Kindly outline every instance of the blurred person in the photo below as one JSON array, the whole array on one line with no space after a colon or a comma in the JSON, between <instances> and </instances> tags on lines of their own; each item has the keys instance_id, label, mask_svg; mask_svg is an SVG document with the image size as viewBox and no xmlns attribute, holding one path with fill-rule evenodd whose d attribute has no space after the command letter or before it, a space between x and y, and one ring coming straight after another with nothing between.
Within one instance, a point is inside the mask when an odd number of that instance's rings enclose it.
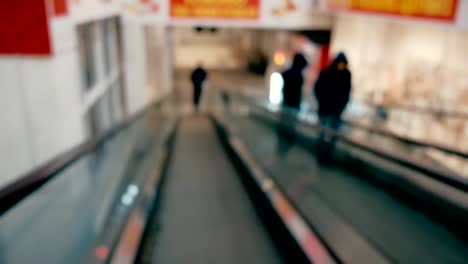
<instances>
[{"instance_id":1,"label":"blurred person","mask_svg":"<svg viewBox=\"0 0 468 264\"><path fill-rule=\"evenodd\" d=\"M191 80L193 85L194 92L193 93L193 103L196 111L198 111L203 88L203 85L207 77L207 73L203 68L201 64L199 64L196 69L192 72L191 76Z\"/></svg>"},{"instance_id":2,"label":"blurred person","mask_svg":"<svg viewBox=\"0 0 468 264\"><path fill-rule=\"evenodd\" d=\"M340 124L341 116L350 99L351 89L351 73L348 68L348 61L346 55L341 52L336 57L330 66L321 71L316 83L314 92L318 103L318 112L320 123L325 126L335 130L339 128Z\"/></svg>"},{"instance_id":3,"label":"blurred person","mask_svg":"<svg viewBox=\"0 0 468 264\"><path fill-rule=\"evenodd\" d=\"M261 75L264 75L266 72L268 65L268 60L266 56L260 51L256 51L253 58L249 59L248 66L248 70L253 73Z\"/></svg>"},{"instance_id":4,"label":"blurred person","mask_svg":"<svg viewBox=\"0 0 468 264\"><path fill-rule=\"evenodd\" d=\"M306 59L302 54L299 53L294 56L292 64L289 69L282 73L284 83L283 88L283 106L290 108L294 110L299 110L301 105L302 97L302 89L304 82L304 78L303 73L304 69L309 65Z\"/></svg>"},{"instance_id":5,"label":"blurred person","mask_svg":"<svg viewBox=\"0 0 468 264\"><path fill-rule=\"evenodd\" d=\"M341 116L350 99L351 89L351 73L348 68L348 61L346 55L341 52L336 57L330 66L321 71L315 85L314 93L318 103L318 110L319 122L325 129L320 135L317 147L318 157L323 161L329 161L332 155L334 147L334 137L332 136L332 132L337 130L341 124Z\"/></svg>"},{"instance_id":6,"label":"blurred person","mask_svg":"<svg viewBox=\"0 0 468 264\"><path fill-rule=\"evenodd\" d=\"M290 148L295 144L295 127L294 120L287 115L283 113L280 118L281 120L275 127L276 134L277 138L277 152L280 157L286 157L289 152Z\"/></svg>"}]
</instances>

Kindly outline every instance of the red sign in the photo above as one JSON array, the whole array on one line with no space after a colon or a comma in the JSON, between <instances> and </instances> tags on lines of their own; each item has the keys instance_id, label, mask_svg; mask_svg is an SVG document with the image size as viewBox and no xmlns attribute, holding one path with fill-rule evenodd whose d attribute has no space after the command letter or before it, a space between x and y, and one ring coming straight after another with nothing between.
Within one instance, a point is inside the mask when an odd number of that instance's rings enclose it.
<instances>
[{"instance_id":1,"label":"red sign","mask_svg":"<svg viewBox=\"0 0 468 264\"><path fill-rule=\"evenodd\" d=\"M209 19L258 19L260 14L260 0L170 0L170 13L172 18L194 18L198 19L202 18Z\"/></svg>"},{"instance_id":2,"label":"red sign","mask_svg":"<svg viewBox=\"0 0 468 264\"><path fill-rule=\"evenodd\" d=\"M332 10L354 11L363 12L410 17L451 21L454 21L457 13L458 3L459 0L328 0L328 7Z\"/></svg>"},{"instance_id":3,"label":"red sign","mask_svg":"<svg viewBox=\"0 0 468 264\"><path fill-rule=\"evenodd\" d=\"M65 0L53 0L54 11L54 15L57 16L63 16L67 14L68 10L67 5L67 1Z\"/></svg>"},{"instance_id":4,"label":"red sign","mask_svg":"<svg viewBox=\"0 0 468 264\"><path fill-rule=\"evenodd\" d=\"M12 54L35 55L51 55L51 47L46 9L46 4L44 0L30 0L14 1L6 0L0 2L0 54Z\"/></svg>"}]
</instances>

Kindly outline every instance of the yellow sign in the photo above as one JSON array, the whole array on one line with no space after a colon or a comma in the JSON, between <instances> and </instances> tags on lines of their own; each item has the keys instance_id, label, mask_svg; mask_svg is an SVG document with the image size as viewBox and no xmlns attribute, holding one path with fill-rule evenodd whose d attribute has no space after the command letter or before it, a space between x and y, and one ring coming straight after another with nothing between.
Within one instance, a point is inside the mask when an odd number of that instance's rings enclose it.
<instances>
[{"instance_id":1,"label":"yellow sign","mask_svg":"<svg viewBox=\"0 0 468 264\"><path fill-rule=\"evenodd\" d=\"M170 0L170 9L171 17L176 18L191 18L224 19L259 19L260 7L259 0Z\"/></svg>"},{"instance_id":2,"label":"yellow sign","mask_svg":"<svg viewBox=\"0 0 468 264\"><path fill-rule=\"evenodd\" d=\"M456 16L458 5L458 0L328 0L328 7L332 10L338 10L351 11L375 13L379 14L394 15L430 19L436 19L441 20L454 21Z\"/></svg>"}]
</instances>

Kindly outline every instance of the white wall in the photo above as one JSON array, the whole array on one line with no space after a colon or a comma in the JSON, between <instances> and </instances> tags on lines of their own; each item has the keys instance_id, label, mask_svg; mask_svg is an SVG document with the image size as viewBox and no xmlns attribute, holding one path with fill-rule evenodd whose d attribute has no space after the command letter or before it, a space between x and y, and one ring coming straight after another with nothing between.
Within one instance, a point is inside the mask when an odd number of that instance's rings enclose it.
<instances>
[{"instance_id":1,"label":"white wall","mask_svg":"<svg viewBox=\"0 0 468 264\"><path fill-rule=\"evenodd\" d=\"M61 17L51 17L49 22L51 42L53 47L53 55L44 57L24 56L6 56L0 57L0 88L2 92L1 102L4 110L0 113L0 121L4 124L3 131L0 135L0 156L2 160L0 164L0 187L16 179L23 174L27 172L84 141L89 136L87 114L90 108L107 95L107 101L113 101L114 112L111 116L109 107L102 107L107 117L105 127L109 128L113 124L123 118L119 95L110 91L121 89L118 82L120 78L121 70L117 67L110 72L105 72L102 55L104 34L101 27L95 26L96 41L95 46L98 81L96 86L87 92L82 81L82 73L77 37L78 23L89 23L81 16L80 21L75 14ZM111 65L117 65L116 28L110 28L110 33L106 37L113 38L108 48L112 50ZM91 18L98 19L97 24L111 14L112 9L107 9Z\"/></svg>"},{"instance_id":2,"label":"white wall","mask_svg":"<svg viewBox=\"0 0 468 264\"><path fill-rule=\"evenodd\" d=\"M132 115L159 99L166 94L172 89L172 61L171 47L170 43L171 39L170 34L164 26L152 25L146 25L137 20L123 18L122 27L123 33L125 85L125 93L127 104L128 114Z\"/></svg>"},{"instance_id":3,"label":"white wall","mask_svg":"<svg viewBox=\"0 0 468 264\"><path fill-rule=\"evenodd\" d=\"M81 93L78 58L75 35L73 33L73 26L68 18L57 18L52 20L50 24L54 55L50 57L24 57L18 56L0 57L0 87L2 91L2 102L3 110L0 115L0 119L5 125L0 137L0 155L2 159L0 166L0 186L7 184L22 174L41 164L82 141L86 138L85 124L81 115Z\"/></svg>"},{"instance_id":4,"label":"white wall","mask_svg":"<svg viewBox=\"0 0 468 264\"><path fill-rule=\"evenodd\" d=\"M219 29L217 34L213 34L206 32L197 34L193 28L173 28L174 40L174 67L180 69L193 69L198 63L202 63L206 68L216 70L246 70L248 61L259 52L266 56L270 57L279 49L288 50L292 44L291 39L292 34L286 30L258 29Z\"/></svg>"},{"instance_id":5,"label":"white wall","mask_svg":"<svg viewBox=\"0 0 468 264\"><path fill-rule=\"evenodd\" d=\"M21 86L22 77L20 71L21 67L20 62L17 58L0 58L0 87L2 95L0 98L2 109L0 113L0 121L2 124L2 131L0 134L0 155L1 159L0 172L0 186L12 180L18 175L22 173L27 169L32 167L33 163L33 158L29 134L33 132L28 127L29 124L25 107L24 97L24 93Z\"/></svg>"},{"instance_id":6,"label":"white wall","mask_svg":"<svg viewBox=\"0 0 468 264\"><path fill-rule=\"evenodd\" d=\"M146 64L145 49L145 41L144 26L137 21L124 19L122 25L124 56L125 86L125 95L127 103L127 109L129 114L131 115L146 107L145 89L146 81L146 73L145 68Z\"/></svg>"},{"instance_id":7,"label":"white wall","mask_svg":"<svg viewBox=\"0 0 468 264\"><path fill-rule=\"evenodd\" d=\"M377 18L349 16L339 16L337 20L333 31L332 42L332 52L345 51L350 59L350 65L353 72L353 82L355 90L355 98L362 100L367 99L376 101L397 99L401 103L415 104L450 109L457 108L467 110L468 101L462 101L462 97L467 97L466 90L468 62L468 32L440 25L416 23L399 23ZM453 97L451 101L448 97Z\"/></svg>"},{"instance_id":8,"label":"white wall","mask_svg":"<svg viewBox=\"0 0 468 264\"><path fill-rule=\"evenodd\" d=\"M205 32L197 33L193 28L173 28L174 44L174 67L182 69L191 69L197 66L201 62L206 68L219 70L230 69L230 70L244 68L247 62L247 57L242 48L242 35L250 30L244 29L220 29L215 33Z\"/></svg>"},{"instance_id":9,"label":"white wall","mask_svg":"<svg viewBox=\"0 0 468 264\"><path fill-rule=\"evenodd\" d=\"M117 44L118 30L114 24L110 24L105 21L119 14L120 2L116 0L106 1L84 0L70 2L70 14L59 17L50 17L50 35L53 48L53 55L44 57L18 56L0 57L0 87L2 94L0 101L3 110L0 114L0 121L4 125L0 134L0 187L8 183L39 165L80 143L90 136L88 115L93 115L99 122L98 132L109 128L124 118L137 112L169 91L171 87L171 54L167 52L170 40L163 27L155 28L149 32L151 42L146 46L147 34L143 23L126 21L122 23L124 54L123 60L118 59L119 48ZM80 48L78 41L80 25L91 23L92 35L92 62L96 80L89 88L83 78L85 70L81 67ZM108 51L110 70L106 69L105 58ZM156 74L147 79L147 67ZM121 101L126 101L127 109L123 109ZM153 58L147 59L148 52L152 52Z\"/></svg>"},{"instance_id":10,"label":"white wall","mask_svg":"<svg viewBox=\"0 0 468 264\"><path fill-rule=\"evenodd\" d=\"M146 66L146 99L148 103L154 102L172 90L172 67L171 63L172 59L172 47L170 44L171 38L170 31L166 28L162 26L146 25L145 28Z\"/></svg>"},{"instance_id":11,"label":"white wall","mask_svg":"<svg viewBox=\"0 0 468 264\"><path fill-rule=\"evenodd\" d=\"M459 0L459 9L457 19L457 25L461 28L465 30L468 30L468 0Z\"/></svg>"},{"instance_id":12,"label":"white wall","mask_svg":"<svg viewBox=\"0 0 468 264\"><path fill-rule=\"evenodd\" d=\"M86 136L85 125L81 117L80 87L78 79L77 55L71 52L67 54L57 54L53 60L42 60L23 62L23 81L22 85L28 118L34 163L35 167L84 140Z\"/></svg>"},{"instance_id":13,"label":"white wall","mask_svg":"<svg viewBox=\"0 0 468 264\"><path fill-rule=\"evenodd\" d=\"M468 112L468 32L451 27L433 24L392 22L388 20L376 18L348 16L339 16L333 32L332 43L332 52L345 51L349 58L351 70L353 74L353 99L360 101L370 101L392 105L411 105L454 112ZM468 149L468 142L463 131L468 131L468 126L465 120L459 119L443 119L429 115L411 113L411 111L392 111L387 124L388 128L405 135L458 148Z\"/></svg>"},{"instance_id":14,"label":"white wall","mask_svg":"<svg viewBox=\"0 0 468 264\"><path fill-rule=\"evenodd\" d=\"M92 21L96 21L104 19L110 17L114 16L119 15L121 6L121 0L107 0L103 1L97 0L85 0L73 1L69 0L68 3L69 7L70 15L74 22L75 23L84 23Z\"/></svg>"}]
</instances>

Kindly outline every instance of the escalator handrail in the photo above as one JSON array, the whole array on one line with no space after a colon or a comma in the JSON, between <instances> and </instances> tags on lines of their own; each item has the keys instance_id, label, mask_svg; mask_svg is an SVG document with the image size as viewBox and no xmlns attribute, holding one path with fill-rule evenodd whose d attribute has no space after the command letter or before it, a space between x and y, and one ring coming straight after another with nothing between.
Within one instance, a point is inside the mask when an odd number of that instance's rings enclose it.
<instances>
[{"instance_id":1,"label":"escalator handrail","mask_svg":"<svg viewBox=\"0 0 468 264\"><path fill-rule=\"evenodd\" d=\"M377 134L395 139L404 143L426 148L432 148L448 154L460 157L466 159L468 158L468 152L463 151L461 150L435 143L416 139L403 136L396 133L392 131L386 129L382 129L378 128L368 125L361 124L354 121L343 119L343 123L349 126L354 127L358 129L365 130L371 133Z\"/></svg>"},{"instance_id":2,"label":"escalator handrail","mask_svg":"<svg viewBox=\"0 0 468 264\"><path fill-rule=\"evenodd\" d=\"M468 119L468 113L460 111L450 111L442 109L438 109L434 108L417 106L413 105L399 104L385 104L370 102L366 102L362 102L362 103L371 107L375 108L380 107L384 107L391 110L399 110L408 112L412 112L422 114L439 116L443 116L446 118Z\"/></svg>"},{"instance_id":3,"label":"escalator handrail","mask_svg":"<svg viewBox=\"0 0 468 264\"><path fill-rule=\"evenodd\" d=\"M345 124L353 127L371 132L377 134L392 138L402 142L406 144L427 148L431 148L453 155L458 156L462 158L468 158L468 152L466 152L449 147L443 145L425 141L414 139L400 135L392 131L386 129L382 129L363 124L358 123L350 120L342 120Z\"/></svg>"},{"instance_id":4,"label":"escalator handrail","mask_svg":"<svg viewBox=\"0 0 468 264\"><path fill-rule=\"evenodd\" d=\"M408 168L418 171L431 178L468 193L468 180L465 179L458 175L441 170L429 164L414 160L410 160L402 156L367 144L363 142L351 138L343 134L325 127L319 124L314 124L307 122L298 119L296 115L286 112L289 115L297 122L306 126L328 132L334 137L341 141L358 148ZM253 104L277 116L280 112L274 112L267 108L254 103Z\"/></svg>"},{"instance_id":5,"label":"escalator handrail","mask_svg":"<svg viewBox=\"0 0 468 264\"><path fill-rule=\"evenodd\" d=\"M46 183L52 179L71 164L85 155L93 151L104 142L111 137L130 125L134 121L141 117L151 108L159 106L160 104L166 98L161 98L160 100L142 109L130 117L100 135L93 137L63 153L53 158L52 159L20 177L13 182L0 189L0 216L6 212L22 200L33 193Z\"/></svg>"},{"instance_id":6,"label":"escalator handrail","mask_svg":"<svg viewBox=\"0 0 468 264\"><path fill-rule=\"evenodd\" d=\"M418 171L436 180L444 183L462 191L468 192L468 181L457 175L443 171L429 164L414 160L410 160L407 158L397 154L372 146L361 141L356 140L336 131L330 129L318 124L311 124L295 119L300 123L307 126L319 129L328 133L339 140L348 144L376 155L388 160L404 166L405 167Z\"/></svg>"}]
</instances>

